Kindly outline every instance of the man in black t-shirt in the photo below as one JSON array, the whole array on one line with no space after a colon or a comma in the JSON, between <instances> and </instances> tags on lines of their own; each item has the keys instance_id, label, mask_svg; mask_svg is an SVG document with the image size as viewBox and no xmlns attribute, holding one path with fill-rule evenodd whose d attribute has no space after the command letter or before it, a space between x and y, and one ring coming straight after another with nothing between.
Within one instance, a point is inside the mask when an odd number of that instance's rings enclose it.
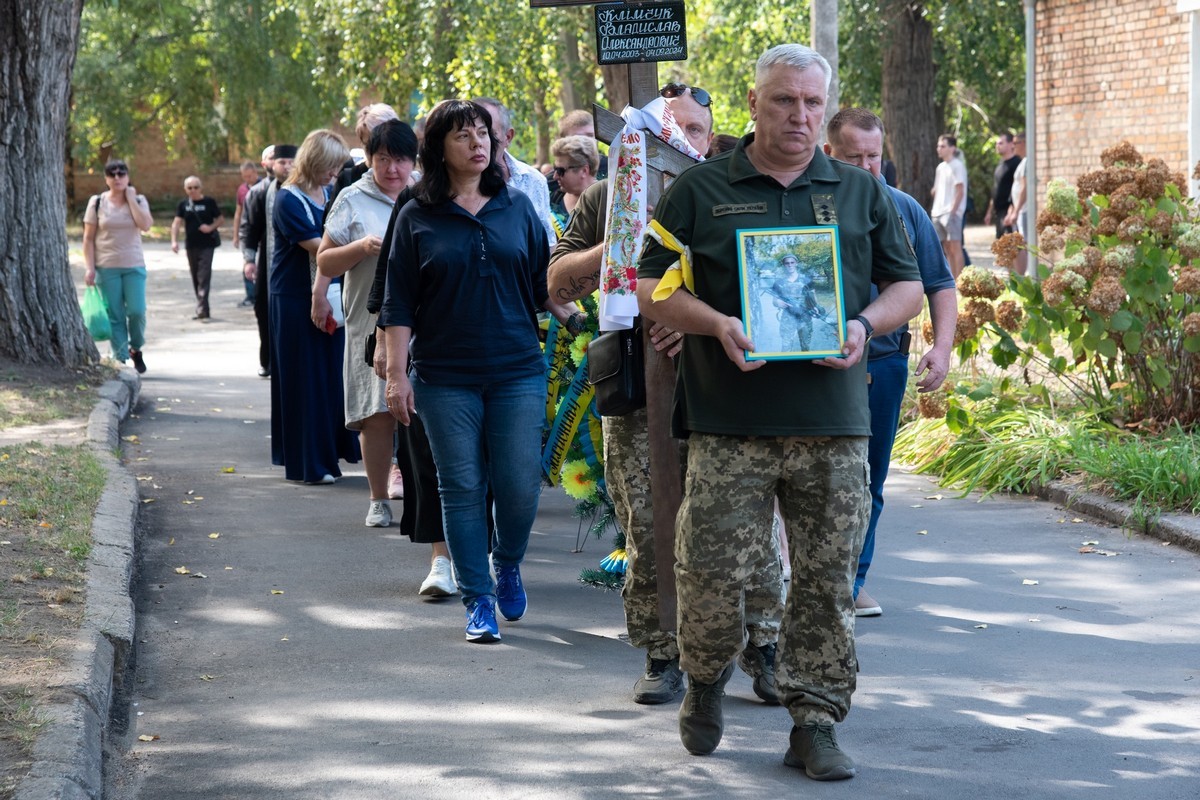
<instances>
[{"instance_id":1,"label":"man in black t-shirt","mask_svg":"<svg viewBox=\"0 0 1200 800\"><path fill-rule=\"evenodd\" d=\"M208 320L210 315L209 302L213 255L216 247L220 245L219 227L224 221L220 207L214 199L203 195L201 180L195 176L188 176L184 183L186 199L180 202L171 229L172 252L179 253L178 234L181 227L185 229L185 247L196 300L196 313L193 319Z\"/></svg>"},{"instance_id":2,"label":"man in black t-shirt","mask_svg":"<svg viewBox=\"0 0 1200 800\"><path fill-rule=\"evenodd\" d=\"M995 148L1001 159L994 172L993 197L989 199L989 206L984 218L985 224L994 224L997 239L1014 229L1010 226L1006 226L1004 220L1011 202L1010 198L1015 171L1021 160L1020 156L1016 155L1013 133L1004 130L999 136Z\"/></svg>"}]
</instances>

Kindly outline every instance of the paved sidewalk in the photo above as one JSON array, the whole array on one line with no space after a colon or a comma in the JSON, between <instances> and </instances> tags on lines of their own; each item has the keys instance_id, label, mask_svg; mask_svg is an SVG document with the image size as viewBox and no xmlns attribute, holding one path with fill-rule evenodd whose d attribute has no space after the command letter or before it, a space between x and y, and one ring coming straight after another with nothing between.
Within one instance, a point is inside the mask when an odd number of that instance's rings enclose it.
<instances>
[{"instance_id":1,"label":"paved sidewalk","mask_svg":"<svg viewBox=\"0 0 1200 800\"><path fill-rule=\"evenodd\" d=\"M629 700L642 656L623 642L620 597L579 585L577 575L608 552L609 543L590 540L579 554L570 503L558 490L546 490L524 570L531 606L525 620L501 626L504 642L490 647L465 643L460 602L426 602L415 595L430 553L391 530L363 528L368 492L359 466L329 488L289 484L269 462L269 384L255 376L257 340L251 311L234 307L242 295L236 255L226 246L217 252L210 324L193 323L186 261L150 246L150 312L140 407L123 429L126 460L143 497L136 606L138 622L129 729L107 763L109 800L448 798L757 798L786 796L858 798L1101 798L1179 800L1200 796L1200 556L1075 516L1053 504L1023 497L955 498L921 478L894 469L869 588L886 613L857 623L861 674L854 708L838 734L861 767L855 780L819 786L781 763L790 723L785 712L756 702L747 676L737 672L728 690L725 739L712 757L690 757L678 740L675 704L645 708ZM1112 555L1078 552L1089 541Z\"/></svg>"}]
</instances>

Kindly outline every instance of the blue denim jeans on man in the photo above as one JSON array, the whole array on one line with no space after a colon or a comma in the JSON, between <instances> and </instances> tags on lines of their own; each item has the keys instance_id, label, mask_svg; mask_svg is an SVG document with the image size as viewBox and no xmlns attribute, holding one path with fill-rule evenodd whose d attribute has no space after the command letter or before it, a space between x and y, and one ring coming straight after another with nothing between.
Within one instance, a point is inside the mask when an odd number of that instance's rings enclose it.
<instances>
[{"instance_id":1,"label":"blue denim jeans on man","mask_svg":"<svg viewBox=\"0 0 1200 800\"><path fill-rule=\"evenodd\" d=\"M452 385L424 383L414 372L411 376L417 409L425 426L437 470L446 540L453 560L464 605L482 595L495 596L495 585L488 568L488 531L486 515L486 499L489 481L494 494L495 542L492 558L497 565L520 565L537 512L541 488L541 432L544 415L545 379L540 373L486 384Z\"/></svg>"},{"instance_id":2,"label":"blue denim jeans on man","mask_svg":"<svg viewBox=\"0 0 1200 800\"><path fill-rule=\"evenodd\" d=\"M883 487L886 479L908 375L908 356L896 352L868 362L868 371L871 377L869 392L869 405L871 416L871 435L868 445L870 488L872 504L870 518L859 559L854 586L855 599L863 586L873 558L876 529L883 507Z\"/></svg>"}]
</instances>

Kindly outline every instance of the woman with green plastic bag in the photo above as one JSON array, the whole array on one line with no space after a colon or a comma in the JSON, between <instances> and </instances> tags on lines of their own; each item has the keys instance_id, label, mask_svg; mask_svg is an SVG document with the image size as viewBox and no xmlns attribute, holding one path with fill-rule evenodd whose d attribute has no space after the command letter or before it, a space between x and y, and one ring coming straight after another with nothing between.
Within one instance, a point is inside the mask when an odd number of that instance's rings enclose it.
<instances>
[{"instance_id":1,"label":"woman with green plastic bag","mask_svg":"<svg viewBox=\"0 0 1200 800\"><path fill-rule=\"evenodd\" d=\"M106 163L104 173L108 190L90 199L84 217L83 249L86 286L99 286L107 306L111 335L113 358L123 363L131 357L138 373L145 373L146 366L142 356L146 319L146 270L140 235L151 228L152 219L146 198L130 185L128 167L122 159L112 159Z\"/></svg>"}]
</instances>

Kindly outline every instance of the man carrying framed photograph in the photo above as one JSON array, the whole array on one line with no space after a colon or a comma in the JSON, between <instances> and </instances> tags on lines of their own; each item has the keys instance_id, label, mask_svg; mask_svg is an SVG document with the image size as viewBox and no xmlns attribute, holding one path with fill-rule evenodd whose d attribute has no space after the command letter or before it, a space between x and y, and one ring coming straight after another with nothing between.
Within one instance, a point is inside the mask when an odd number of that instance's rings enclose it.
<instances>
[{"instance_id":1,"label":"man carrying framed photograph","mask_svg":"<svg viewBox=\"0 0 1200 800\"><path fill-rule=\"evenodd\" d=\"M825 59L805 45L787 44L770 49L759 60L748 104L757 128L734 148L681 174L654 210L661 241L647 242L638 271L638 301L655 319L685 333L676 386L675 434L689 438L686 484L676 527L676 570L679 612L678 642L689 685L680 712L680 738L693 755L712 753L724 732L720 699L743 641L742 603L747 580L775 555L769 524L777 495L789 537L793 580L783 616L776 666L777 691L794 722L785 762L820 781L853 777L855 762L838 747L833 725L846 717L856 681L852 584L870 507L867 483L868 408L865 350L872 331L893 329L918 313L922 291L916 262L887 189L867 172L828 159L818 148L831 71ZM736 237L740 229L838 225L847 319L845 343L840 356L811 360L747 360L745 352L756 348L743 329ZM669 291L678 281L663 277L678 266L685 289ZM883 288L877 300L869 300L872 280Z\"/></svg>"}]
</instances>

